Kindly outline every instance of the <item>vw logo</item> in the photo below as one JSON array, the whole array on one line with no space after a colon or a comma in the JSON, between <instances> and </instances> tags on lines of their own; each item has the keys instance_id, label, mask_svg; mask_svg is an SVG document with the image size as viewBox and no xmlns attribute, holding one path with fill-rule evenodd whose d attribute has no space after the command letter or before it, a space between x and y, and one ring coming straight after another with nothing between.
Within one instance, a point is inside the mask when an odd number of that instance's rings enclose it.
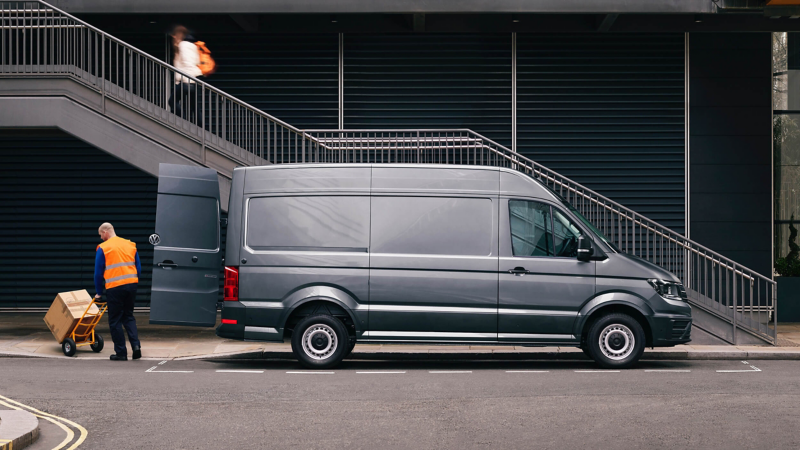
<instances>
[{"instance_id":1,"label":"vw logo","mask_svg":"<svg viewBox=\"0 0 800 450\"><path fill-rule=\"evenodd\" d=\"M159 235L154 233L155 234L150 235L149 238L149 242L150 244L155 246L159 244L160 242L160 237Z\"/></svg>"}]
</instances>

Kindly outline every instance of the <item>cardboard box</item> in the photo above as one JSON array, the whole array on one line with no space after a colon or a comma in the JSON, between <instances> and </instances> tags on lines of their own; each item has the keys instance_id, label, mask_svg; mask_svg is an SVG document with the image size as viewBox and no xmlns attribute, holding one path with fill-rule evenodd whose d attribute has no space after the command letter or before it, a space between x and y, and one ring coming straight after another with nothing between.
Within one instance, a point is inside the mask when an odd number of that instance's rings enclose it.
<instances>
[{"instance_id":1,"label":"cardboard box","mask_svg":"<svg viewBox=\"0 0 800 450\"><path fill-rule=\"evenodd\" d=\"M86 290L77 290L79 291L66 292L58 294L44 318L44 320L57 342L60 344L69 336L92 301L92 298ZM98 314L99 310L96 305L92 305L90 313Z\"/></svg>"}]
</instances>

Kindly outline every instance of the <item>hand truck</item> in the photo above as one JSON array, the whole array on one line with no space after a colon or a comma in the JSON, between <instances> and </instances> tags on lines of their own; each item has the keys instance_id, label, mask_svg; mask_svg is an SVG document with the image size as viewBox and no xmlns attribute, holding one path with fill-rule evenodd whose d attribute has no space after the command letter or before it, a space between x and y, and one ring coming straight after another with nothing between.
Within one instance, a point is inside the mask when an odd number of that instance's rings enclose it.
<instances>
[{"instance_id":1,"label":"hand truck","mask_svg":"<svg viewBox=\"0 0 800 450\"><path fill-rule=\"evenodd\" d=\"M69 357L74 356L78 347L89 345L93 351L97 353L101 352L104 346L104 342L103 337L95 332L95 328L107 310L107 303L100 300L100 299L94 298L70 334L62 343L62 350L65 355ZM92 305L96 305L99 308L97 313L91 313Z\"/></svg>"}]
</instances>

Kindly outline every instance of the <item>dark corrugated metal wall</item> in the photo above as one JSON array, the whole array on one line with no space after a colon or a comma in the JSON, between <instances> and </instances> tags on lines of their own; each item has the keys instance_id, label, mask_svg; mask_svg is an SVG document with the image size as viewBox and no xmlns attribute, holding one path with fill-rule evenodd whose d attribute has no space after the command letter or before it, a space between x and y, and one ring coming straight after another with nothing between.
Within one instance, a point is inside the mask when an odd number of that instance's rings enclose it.
<instances>
[{"instance_id":1,"label":"dark corrugated metal wall","mask_svg":"<svg viewBox=\"0 0 800 450\"><path fill-rule=\"evenodd\" d=\"M48 307L58 292L85 289L94 295L93 277L95 250L100 241L97 230L100 224L107 221L113 224L118 235L136 243L142 266L136 306L149 306L154 249L147 239L155 231L155 216L158 179L131 166L65 133L55 130L0 130L0 196L3 200L0 206L0 307ZM224 254L225 234L223 229L221 254Z\"/></svg>"},{"instance_id":2,"label":"dark corrugated metal wall","mask_svg":"<svg viewBox=\"0 0 800 450\"><path fill-rule=\"evenodd\" d=\"M85 289L94 294L93 276L95 250L100 241L96 228L105 221L111 222L120 236L136 242L143 269L136 303L141 306L149 302L153 250L146 239L154 231L157 179L75 138L58 131L38 130L22 131L0 130L0 195L3 199L0 205L0 307L48 307L58 292Z\"/></svg>"},{"instance_id":3,"label":"dark corrugated metal wall","mask_svg":"<svg viewBox=\"0 0 800 450\"><path fill-rule=\"evenodd\" d=\"M684 68L684 34L613 35L595 34L572 35L520 34L517 41L517 150L528 157L681 233L685 232Z\"/></svg>"},{"instance_id":4,"label":"dark corrugated metal wall","mask_svg":"<svg viewBox=\"0 0 800 450\"><path fill-rule=\"evenodd\" d=\"M344 126L349 129L400 128L469 128L504 145L511 144L511 34L444 35L440 34L403 34L399 35L344 35Z\"/></svg>"}]
</instances>

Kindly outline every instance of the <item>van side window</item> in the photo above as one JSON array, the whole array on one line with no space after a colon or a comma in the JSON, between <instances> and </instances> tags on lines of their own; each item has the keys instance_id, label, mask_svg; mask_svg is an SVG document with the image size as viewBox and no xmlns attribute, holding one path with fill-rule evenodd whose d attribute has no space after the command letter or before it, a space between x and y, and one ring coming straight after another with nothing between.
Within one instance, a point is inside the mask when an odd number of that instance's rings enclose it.
<instances>
[{"instance_id":1,"label":"van side window","mask_svg":"<svg viewBox=\"0 0 800 450\"><path fill-rule=\"evenodd\" d=\"M390 197L374 196L372 200L372 224L371 251L376 253L475 256L490 256L492 252L494 238L493 225L493 203L491 199L485 198L409 197Z\"/></svg>"},{"instance_id":2,"label":"van side window","mask_svg":"<svg viewBox=\"0 0 800 450\"><path fill-rule=\"evenodd\" d=\"M247 213L246 244L255 250L316 251L347 251L366 252L369 245L369 197L363 196L295 196L291 197L263 197L250 199Z\"/></svg>"},{"instance_id":3,"label":"van side window","mask_svg":"<svg viewBox=\"0 0 800 450\"><path fill-rule=\"evenodd\" d=\"M539 256L554 256L553 242L551 225L550 206L539 202L518 200L509 200L509 214L513 255L522 257Z\"/></svg>"},{"instance_id":4,"label":"van side window","mask_svg":"<svg viewBox=\"0 0 800 450\"><path fill-rule=\"evenodd\" d=\"M554 214L554 222L555 252L555 256L564 257L577 257L578 239L583 234L577 226L557 209L553 208Z\"/></svg>"}]
</instances>

